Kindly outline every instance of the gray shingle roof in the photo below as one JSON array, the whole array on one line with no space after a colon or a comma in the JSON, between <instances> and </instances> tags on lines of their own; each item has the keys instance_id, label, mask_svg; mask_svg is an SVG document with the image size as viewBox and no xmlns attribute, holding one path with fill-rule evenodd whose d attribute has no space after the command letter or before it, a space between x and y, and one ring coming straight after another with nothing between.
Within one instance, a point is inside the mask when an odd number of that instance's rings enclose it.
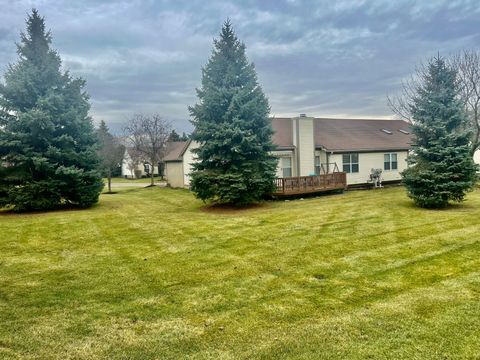
<instances>
[{"instance_id":1,"label":"gray shingle roof","mask_svg":"<svg viewBox=\"0 0 480 360\"><path fill-rule=\"evenodd\" d=\"M294 147L293 142L293 135L292 118L272 118L272 127L274 131L272 138L273 143L280 149L286 149Z\"/></svg>"},{"instance_id":2,"label":"gray shingle roof","mask_svg":"<svg viewBox=\"0 0 480 360\"><path fill-rule=\"evenodd\" d=\"M314 135L316 147L321 147L327 150L336 152L349 151L374 151L397 150L408 150L412 142L413 138L409 124L402 120L393 120L343 119L332 119L316 118L314 121Z\"/></svg>"},{"instance_id":3,"label":"gray shingle roof","mask_svg":"<svg viewBox=\"0 0 480 360\"><path fill-rule=\"evenodd\" d=\"M166 147L166 154L163 160L166 162L182 161L183 159L182 158L183 154L189 143L189 141L180 141L176 142L167 142Z\"/></svg>"},{"instance_id":4,"label":"gray shingle roof","mask_svg":"<svg viewBox=\"0 0 480 360\"><path fill-rule=\"evenodd\" d=\"M314 118L314 138L316 148L322 148L329 151L336 152L359 151L409 150L413 137L409 124L402 120L347 119L319 118ZM293 140L293 118L272 118L272 126L275 132L273 137L273 141L280 149L294 147ZM300 122L308 119L299 118Z\"/></svg>"}]
</instances>

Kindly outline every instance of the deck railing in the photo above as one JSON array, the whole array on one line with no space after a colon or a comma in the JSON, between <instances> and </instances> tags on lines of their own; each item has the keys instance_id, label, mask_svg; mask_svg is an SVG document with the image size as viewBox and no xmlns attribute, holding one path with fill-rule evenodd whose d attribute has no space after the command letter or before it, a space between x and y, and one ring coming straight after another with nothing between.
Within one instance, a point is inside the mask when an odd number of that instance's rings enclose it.
<instances>
[{"instance_id":1,"label":"deck railing","mask_svg":"<svg viewBox=\"0 0 480 360\"><path fill-rule=\"evenodd\" d=\"M332 173L312 176L288 177L275 179L276 190L273 195L294 195L299 194L319 192L346 188L346 173L342 172L336 172Z\"/></svg>"}]
</instances>

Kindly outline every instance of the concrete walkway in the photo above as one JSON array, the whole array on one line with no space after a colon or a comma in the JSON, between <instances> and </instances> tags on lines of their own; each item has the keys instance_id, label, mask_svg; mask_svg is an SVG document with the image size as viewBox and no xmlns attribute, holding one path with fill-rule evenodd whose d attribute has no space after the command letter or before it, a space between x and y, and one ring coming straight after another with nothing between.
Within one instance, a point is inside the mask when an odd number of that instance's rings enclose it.
<instances>
[{"instance_id":1,"label":"concrete walkway","mask_svg":"<svg viewBox=\"0 0 480 360\"><path fill-rule=\"evenodd\" d=\"M146 187L150 185L150 183L138 182L112 182L111 185L113 192L115 188L119 188L136 187ZM166 187L166 183L164 182L155 182L155 185L161 187ZM109 186L105 183L105 187Z\"/></svg>"}]
</instances>

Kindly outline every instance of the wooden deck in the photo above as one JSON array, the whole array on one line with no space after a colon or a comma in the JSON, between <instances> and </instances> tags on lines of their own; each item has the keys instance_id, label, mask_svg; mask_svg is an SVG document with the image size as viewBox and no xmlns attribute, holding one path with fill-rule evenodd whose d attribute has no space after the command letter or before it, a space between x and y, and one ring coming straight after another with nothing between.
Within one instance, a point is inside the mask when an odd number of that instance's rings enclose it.
<instances>
[{"instance_id":1,"label":"wooden deck","mask_svg":"<svg viewBox=\"0 0 480 360\"><path fill-rule=\"evenodd\" d=\"M342 190L346 188L346 173L342 172L333 172L335 173L324 174L313 176L290 177L284 178L279 178L275 179L276 190L272 195L277 197L284 196L290 196L336 190Z\"/></svg>"}]
</instances>

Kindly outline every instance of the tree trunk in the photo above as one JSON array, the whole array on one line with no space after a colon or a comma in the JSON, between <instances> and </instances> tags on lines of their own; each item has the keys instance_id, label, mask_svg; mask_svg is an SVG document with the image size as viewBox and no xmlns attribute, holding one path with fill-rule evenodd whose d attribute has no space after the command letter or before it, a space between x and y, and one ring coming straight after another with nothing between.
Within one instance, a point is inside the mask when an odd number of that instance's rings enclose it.
<instances>
[{"instance_id":1,"label":"tree trunk","mask_svg":"<svg viewBox=\"0 0 480 360\"><path fill-rule=\"evenodd\" d=\"M474 140L472 143L471 152L471 156L473 157L480 144L480 120L478 116L478 103L476 103L474 109L474 121L475 125Z\"/></svg>"},{"instance_id":2,"label":"tree trunk","mask_svg":"<svg viewBox=\"0 0 480 360\"><path fill-rule=\"evenodd\" d=\"M109 171L107 175L108 175L108 192L111 193L111 172Z\"/></svg>"},{"instance_id":3,"label":"tree trunk","mask_svg":"<svg viewBox=\"0 0 480 360\"><path fill-rule=\"evenodd\" d=\"M471 147L470 151L470 155L473 157L478 149L479 149L479 144L477 143L478 144L473 144Z\"/></svg>"},{"instance_id":4,"label":"tree trunk","mask_svg":"<svg viewBox=\"0 0 480 360\"><path fill-rule=\"evenodd\" d=\"M152 160L151 164L152 162L151 167L151 186L154 186L154 163Z\"/></svg>"}]
</instances>

